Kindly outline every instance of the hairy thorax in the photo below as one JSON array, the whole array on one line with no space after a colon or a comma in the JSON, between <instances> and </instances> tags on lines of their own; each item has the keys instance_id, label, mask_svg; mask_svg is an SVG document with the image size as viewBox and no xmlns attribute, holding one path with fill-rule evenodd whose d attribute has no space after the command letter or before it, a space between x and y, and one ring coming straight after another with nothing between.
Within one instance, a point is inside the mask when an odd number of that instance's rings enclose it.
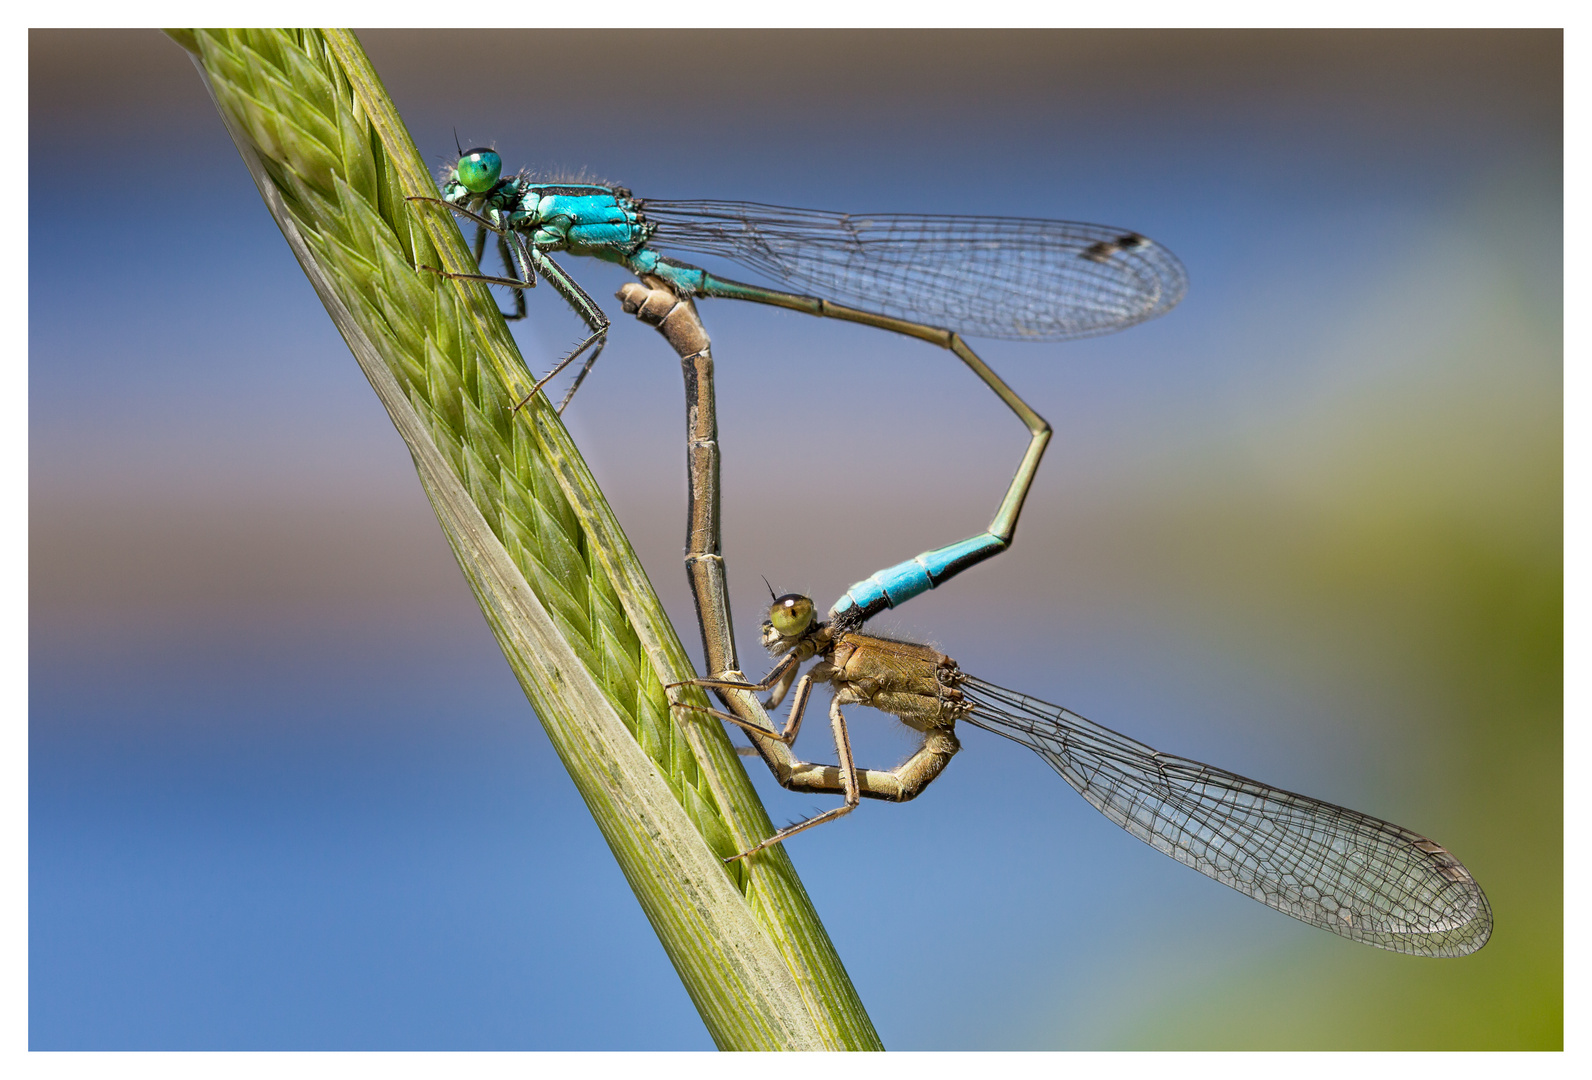
<instances>
[{"instance_id":1,"label":"hairy thorax","mask_svg":"<svg viewBox=\"0 0 1592 1080\"><path fill-rule=\"evenodd\" d=\"M837 700L845 704L862 704L896 716L913 729L926 732L936 728L949 728L971 708L958 687L966 678L954 660L929 646L855 633L844 633L838 637L816 676L835 684Z\"/></svg>"}]
</instances>

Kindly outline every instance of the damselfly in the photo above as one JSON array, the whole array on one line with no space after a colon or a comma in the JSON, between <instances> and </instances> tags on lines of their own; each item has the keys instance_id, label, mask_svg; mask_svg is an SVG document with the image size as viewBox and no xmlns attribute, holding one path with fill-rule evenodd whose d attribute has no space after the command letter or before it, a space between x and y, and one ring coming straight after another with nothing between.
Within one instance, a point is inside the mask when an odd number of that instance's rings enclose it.
<instances>
[{"instance_id":1,"label":"damselfly","mask_svg":"<svg viewBox=\"0 0 1592 1080\"><path fill-rule=\"evenodd\" d=\"M781 731L764 730L730 713L707 710L765 738L794 743L813 684L826 681L835 688L829 713L839 765L821 766L789 759L777 778L789 789L843 794L845 804L778 832L735 858L742 858L851 811L863 797L899 801L911 800L939 775L960 747L954 727L958 720L1011 739L1036 752L1105 817L1166 855L1287 915L1357 941L1398 952L1437 957L1463 956L1482 947L1491 933L1492 915L1486 896L1465 867L1442 846L1414 832L1350 809L1282 790L1215 767L1159 751L1061 708L971 677L950 658L927 646L877 637L819 622L811 599L794 594L775 598L763 628L763 644L782 657L761 683L699 678L693 684L723 690L774 691L766 707L775 708L794 684L789 717ZM854 761L842 706L864 704L897 717L924 737L916 753L891 772L859 768ZM815 657L819 662L797 681L799 665Z\"/></svg>"},{"instance_id":2,"label":"damselfly","mask_svg":"<svg viewBox=\"0 0 1592 1080\"><path fill-rule=\"evenodd\" d=\"M410 196L412 200L437 203L477 224L475 256L484 254L486 233L493 232L511 276L447 272L450 277L510 287L517 295L514 318L524 314L523 291L545 278L587 324L590 334L529 391L526 400L577 357L587 357L568 394L572 395L601 352L610 322L599 307L551 256L552 251L600 258L662 283L681 296L741 299L862 324L922 339L953 351L1020 418L1031 435L1022 462L986 532L919 555L853 585L832 609L831 616L854 625L936 585L1007 548L1052 428L965 344L962 333L1010 339L1055 341L1106 333L1164 314L1180 300L1187 286L1183 269L1172 253L1133 231L1073 222L964 215L842 214L738 202L639 200L624 188L582 183L540 183L522 175L504 178L498 153L481 147L463 153L441 181L442 197ZM809 296L733 281L665 256L667 250L720 256L805 290Z\"/></svg>"}]
</instances>

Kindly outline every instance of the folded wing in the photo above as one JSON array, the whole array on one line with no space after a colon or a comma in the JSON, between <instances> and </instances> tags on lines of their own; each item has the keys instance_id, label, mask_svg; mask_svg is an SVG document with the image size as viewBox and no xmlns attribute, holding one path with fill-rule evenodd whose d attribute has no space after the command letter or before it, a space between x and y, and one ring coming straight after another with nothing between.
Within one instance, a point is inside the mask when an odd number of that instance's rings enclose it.
<instances>
[{"instance_id":1,"label":"folded wing","mask_svg":"<svg viewBox=\"0 0 1592 1080\"><path fill-rule=\"evenodd\" d=\"M844 214L729 201L677 202L644 199L640 211L657 229L649 243L661 250L721 256L800 291L846 305L974 335L1020 340L1058 340L1104 334L1166 313L1182 298L1187 286L1185 271L1172 252L1130 230L1066 221L958 215Z\"/></svg>"},{"instance_id":2,"label":"folded wing","mask_svg":"<svg viewBox=\"0 0 1592 1080\"><path fill-rule=\"evenodd\" d=\"M1483 947L1492 929L1492 915L1486 896L1465 867L1444 848L1419 834L1359 812L1272 787L1202 763L1160 752L1056 706L971 678L961 688L975 705L965 721L1030 747L1106 817L1161 852L1292 917L1366 944L1407 954L1440 957L1463 956Z\"/></svg>"}]
</instances>

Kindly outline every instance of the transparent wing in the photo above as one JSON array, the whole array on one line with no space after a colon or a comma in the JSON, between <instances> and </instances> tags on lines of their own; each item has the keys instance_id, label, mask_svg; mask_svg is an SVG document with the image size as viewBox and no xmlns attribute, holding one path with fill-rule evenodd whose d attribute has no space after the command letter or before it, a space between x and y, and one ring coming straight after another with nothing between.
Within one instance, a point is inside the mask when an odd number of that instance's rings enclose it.
<instances>
[{"instance_id":1,"label":"transparent wing","mask_svg":"<svg viewBox=\"0 0 1592 1080\"><path fill-rule=\"evenodd\" d=\"M1482 947L1490 935L1493 917L1485 895L1465 867L1441 846L1407 829L1348 809L1262 784L1208 765L1157 751L1063 709L970 677L961 689L975 705L965 721L1020 743L1037 752L1106 817L1161 852L1288 915L1363 943L1407 954L1440 957L1464 956Z\"/></svg>"},{"instance_id":2,"label":"transparent wing","mask_svg":"<svg viewBox=\"0 0 1592 1080\"><path fill-rule=\"evenodd\" d=\"M869 214L852 215L737 202L643 200L642 215L657 228L649 244L667 250L722 256L819 298L974 335L1023 340L1058 340L1102 334L1164 314L1183 297L1187 285L1184 269L1171 252L1134 232L1105 226L1050 220L944 215Z\"/></svg>"}]
</instances>

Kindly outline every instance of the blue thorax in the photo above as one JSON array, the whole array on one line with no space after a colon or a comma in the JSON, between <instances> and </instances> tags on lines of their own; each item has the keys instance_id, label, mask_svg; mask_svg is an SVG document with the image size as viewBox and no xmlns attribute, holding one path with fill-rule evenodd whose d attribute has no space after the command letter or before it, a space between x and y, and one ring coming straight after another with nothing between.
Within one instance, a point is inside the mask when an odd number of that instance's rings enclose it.
<instances>
[{"instance_id":1,"label":"blue thorax","mask_svg":"<svg viewBox=\"0 0 1592 1080\"><path fill-rule=\"evenodd\" d=\"M443 187L446 200L481 214L496 225L513 229L543 251L565 250L578 255L588 255L626 264L641 250L656 228L643 218L637 201L625 189L591 184L561 183L534 183L523 177L505 178L485 194L473 194L454 178Z\"/></svg>"}]
</instances>

